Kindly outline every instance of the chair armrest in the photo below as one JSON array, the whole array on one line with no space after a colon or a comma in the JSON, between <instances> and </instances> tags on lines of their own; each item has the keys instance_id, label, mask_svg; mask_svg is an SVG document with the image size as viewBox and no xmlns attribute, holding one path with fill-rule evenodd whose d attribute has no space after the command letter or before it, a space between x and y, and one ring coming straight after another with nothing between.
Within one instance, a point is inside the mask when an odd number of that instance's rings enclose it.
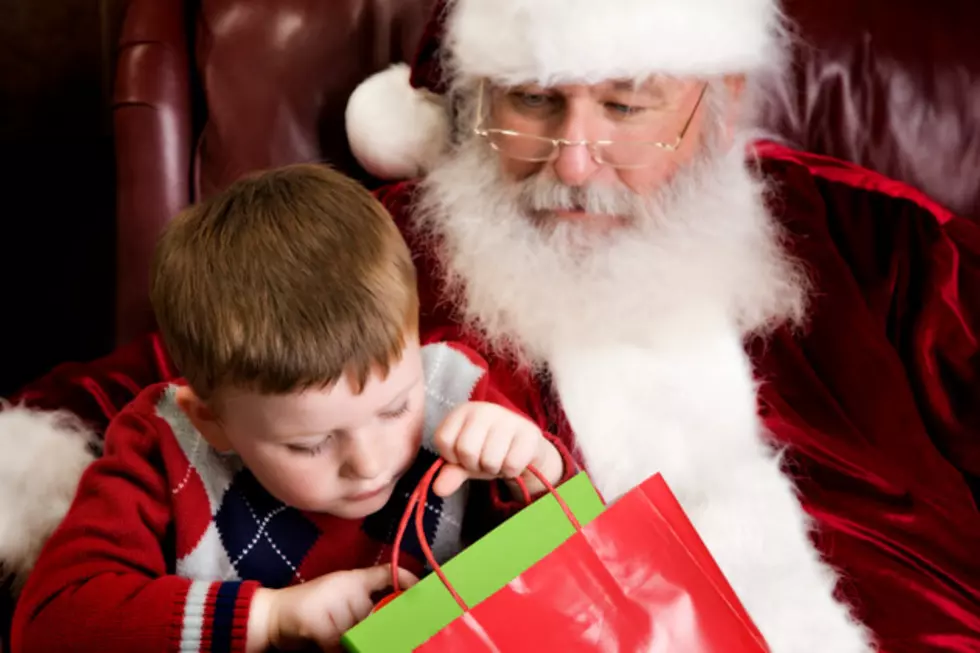
<instances>
[{"instance_id":1,"label":"chair armrest","mask_svg":"<svg viewBox=\"0 0 980 653\"><path fill-rule=\"evenodd\" d=\"M116 343L122 344L155 328L148 297L149 264L158 235L165 224L190 201L191 158L193 133L191 99L191 71L188 41L189 26L183 0L132 0L127 9L121 33L112 110L115 136L117 198L116 217L117 224Z\"/></svg>"}]
</instances>

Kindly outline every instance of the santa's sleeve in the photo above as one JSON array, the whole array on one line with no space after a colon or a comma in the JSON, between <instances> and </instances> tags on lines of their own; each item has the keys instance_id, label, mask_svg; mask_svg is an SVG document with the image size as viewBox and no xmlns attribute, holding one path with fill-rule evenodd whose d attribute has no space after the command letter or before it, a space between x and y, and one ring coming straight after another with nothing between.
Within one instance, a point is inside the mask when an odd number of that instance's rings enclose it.
<instances>
[{"instance_id":1,"label":"santa's sleeve","mask_svg":"<svg viewBox=\"0 0 980 653\"><path fill-rule=\"evenodd\" d=\"M470 401L488 402L499 405L532 421L529 417L517 409L515 405L497 388L489 371L485 359L472 349L461 343L444 343L457 352L467 357L471 363L483 371L474 385L469 397ZM489 491L486 495L476 492L475 497L485 497L492 522L499 523L527 505L523 499L516 498L503 480L489 484ZM563 462L563 473L558 485L562 484L576 474L578 470L577 465L567 448L558 438L546 431L542 431L544 437L552 443L559 453Z\"/></svg>"},{"instance_id":2,"label":"santa's sleeve","mask_svg":"<svg viewBox=\"0 0 980 653\"><path fill-rule=\"evenodd\" d=\"M936 447L962 474L980 497L980 224L954 215L914 189L854 166L807 159L806 163L820 180L827 215L837 217L832 233L838 251L860 288L866 303L900 357L925 426Z\"/></svg>"},{"instance_id":3,"label":"santa's sleeve","mask_svg":"<svg viewBox=\"0 0 980 653\"><path fill-rule=\"evenodd\" d=\"M980 225L960 217L934 214L924 210L918 219L895 225L889 236L894 243L891 265L894 270L895 287L888 321L891 339L903 359L929 432L939 449L964 475L976 494L980 495Z\"/></svg>"},{"instance_id":4,"label":"santa's sleeve","mask_svg":"<svg viewBox=\"0 0 980 653\"><path fill-rule=\"evenodd\" d=\"M905 369L927 432L943 455L962 473L976 495L980 493L980 224L952 214L910 188L867 173L862 186L874 185L876 191L853 195L871 204L863 213L869 219L849 220L837 234L838 248L858 281L873 314L878 316ZM838 206L833 195L828 210L843 212L847 207Z\"/></svg>"},{"instance_id":5,"label":"santa's sleeve","mask_svg":"<svg viewBox=\"0 0 980 653\"><path fill-rule=\"evenodd\" d=\"M172 575L173 561L165 551L172 534L171 484L163 471L160 437L151 423L137 414L125 411L108 429L104 456L89 467L82 478L77 496L64 521L46 545L19 599L12 630L12 649L21 653L68 651L116 653L154 651L244 651L249 605L257 584L253 582L200 582Z\"/></svg>"},{"instance_id":6,"label":"santa's sleeve","mask_svg":"<svg viewBox=\"0 0 980 653\"><path fill-rule=\"evenodd\" d=\"M7 405L0 407L0 438L17 438L25 443L31 435L24 419L11 423L4 419L5 412L16 407L29 408L43 420L41 413L54 412L72 415L97 435L103 434L111 419L144 388L157 382L173 380L177 374L168 356L158 332L142 336L99 359L85 363L73 362L61 364L43 376L31 382L7 399Z\"/></svg>"},{"instance_id":7,"label":"santa's sleeve","mask_svg":"<svg viewBox=\"0 0 980 653\"><path fill-rule=\"evenodd\" d=\"M855 279L872 314L877 318L900 357L928 433L939 450L963 475L980 499L980 224L952 213L916 189L866 169L839 160L787 150L774 144L764 144L759 149L774 160L786 160L805 166L816 181L823 203L819 210L826 215L837 250Z\"/></svg>"}]
</instances>

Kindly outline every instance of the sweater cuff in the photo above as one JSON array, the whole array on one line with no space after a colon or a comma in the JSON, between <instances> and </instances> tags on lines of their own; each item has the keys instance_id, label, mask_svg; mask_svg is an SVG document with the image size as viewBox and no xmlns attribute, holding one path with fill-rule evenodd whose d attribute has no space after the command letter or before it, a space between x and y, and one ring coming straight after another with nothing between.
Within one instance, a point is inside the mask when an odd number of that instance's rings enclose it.
<instances>
[{"instance_id":1,"label":"sweater cuff","mask_svg":"<svg viewBox=\"0 0 980 653\"><path fill-rule=\"evenodd\" d=\"M180 628L176 650L180 653L244 653L246 641L249 611L252 597L259 584L253 581L210 582L204 581L192 581L182 603L176 606Z\"/></svg>"}]
</instances>

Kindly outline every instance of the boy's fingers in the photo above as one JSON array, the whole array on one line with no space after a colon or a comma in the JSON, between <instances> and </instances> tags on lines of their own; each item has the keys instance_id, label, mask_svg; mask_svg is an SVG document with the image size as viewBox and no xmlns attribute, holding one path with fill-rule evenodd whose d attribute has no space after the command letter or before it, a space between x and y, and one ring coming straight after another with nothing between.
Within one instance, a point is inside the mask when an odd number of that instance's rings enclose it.
<instances>
[{"instance_id":1,"label":"boy's fingers","mask_svg":"<svg viewBox=\"0 0 980 653\"><path fill-rule=\"evenodd\" d=\"M508 478L515 478L523 474L527 467L534 459L540 437L528 436L530 437L518 437L513 440L509 449L501 465L501 476Z\"/></svg>"},{"instance_id":2,"label":"boy's fingers","mask_svg":"<svg viewBox=\"0 0 980 653\"><path fill-rule=\"evenodd\" d=\"M459 435L455 445L456 463L475 473L480 470L480 461L484 446L488 436L490 425L484 420L471 418L467 421Z\"/></svg>"},{"instance_id":3,"label":"boy's fingers","mask_svg":"<svg viewBox=\"0 0 980 653\"><path fill-rule=\"evenodd\" d=\"M501 468L509 451L513 446L514 437L507 425L491 427L484 443L479 462L482 472L492 477L500 476Z\"/></svg>"},{"instance_id":4,"label":"boy's fingers","mask_svg":"<svg viewBox=\"0 0 980 653\"><path fill-rule=\"evenodd\" d=\"M401 586L404 589L412 586L418 582L418 578L410 572L402 568L398 568L398 579Z\"/></svg>"},{"instance_id":5,"label":"boy's fingers","mask_svg":"<svg viewBox=\"0 0 980 653\"><path fill-rule=\"evenodd\" d=\"M363 577L364 584L369 593L385 590L392 586L392 579L391 564L384 564L360 570ZM415 584L418 580L416 576L403 568L397 568L399 584L403 589Z\"/></svg>"},{"instance_id":6,"label":"boy's fingers","mask_svg":"<svg viewBox=\"0 0 980 653\"><path fill-rule=\"evenodd\" d=\"M351 599L350 607L355 623L358 623L369 616L374 607L370 594L364 593L360 593Z\"/></svg>"},{"instance_id":7,"label":"boy's fingers","mask_svg":"<svg viewBox=\"0 0 980 653\"><path fill-rule=\"evenodd\" d=\"M455 450L457 440L469 416L464 404L451 412L437 428L434 434L434 444L439 454L449 462L453 463L457 462Z\"/></svg>"},{"instance_id":8,"label":"boy's fingers","mask_svg":"<svg viewBox=\"0 0 980 653\"><path fill-rule=\"evenodd\" d=\"M457 491L471 476L469 472L458 465L454 464L446 464L439 472L432 486L432 490L437 496L444 497L448 497Z\"/></svg>"},{"instance_id":9,"label":"boy's fingers","mask_svg":"<svg viewBox=\"0 0 980 653\"><path fill-rule=\"evenodd\" d=\"M391 564L384 564L360 570L362 577L362 582L369 593L386 589L392 586Z\"/></svg>"}]
</instances>

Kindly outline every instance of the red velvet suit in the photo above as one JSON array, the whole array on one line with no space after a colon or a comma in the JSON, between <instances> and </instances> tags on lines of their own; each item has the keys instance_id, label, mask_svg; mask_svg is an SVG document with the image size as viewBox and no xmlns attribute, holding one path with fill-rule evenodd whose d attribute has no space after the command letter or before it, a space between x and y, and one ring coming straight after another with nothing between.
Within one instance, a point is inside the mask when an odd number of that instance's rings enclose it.
<instances>
[{"instance_id":1,"label":"red velvet suit","mask_svg":"<svg viewBox=\"0 0 980 653\"><path fill-rule=\"evenodd\" d=\"M814 285L812 312L805 332L780 331L763 342L748 342L760 382L760 411L777 439L789 446L788 457L805 505L818 524L817 544L842 573L844 591L887 653L978 652L980 642L980 390L980 226L948 213L911 189L840 162L766 145L760 147L764 171L777 185L772 209L789 231L795 254L806 262ZM71 409L100 428L143 386L176 376L158 338L152 334L92 364L62 366L15 397L38 407ZM498 360L491 364L496 383L522 409L572 444L575 440L548 388ZM438 272L431 258L414 242L420 273L423 335L427 341L468 338L440 300ZM378 193L413 242L408 223L412 184L400 184Z\"/></svg>"}]
</instances>

